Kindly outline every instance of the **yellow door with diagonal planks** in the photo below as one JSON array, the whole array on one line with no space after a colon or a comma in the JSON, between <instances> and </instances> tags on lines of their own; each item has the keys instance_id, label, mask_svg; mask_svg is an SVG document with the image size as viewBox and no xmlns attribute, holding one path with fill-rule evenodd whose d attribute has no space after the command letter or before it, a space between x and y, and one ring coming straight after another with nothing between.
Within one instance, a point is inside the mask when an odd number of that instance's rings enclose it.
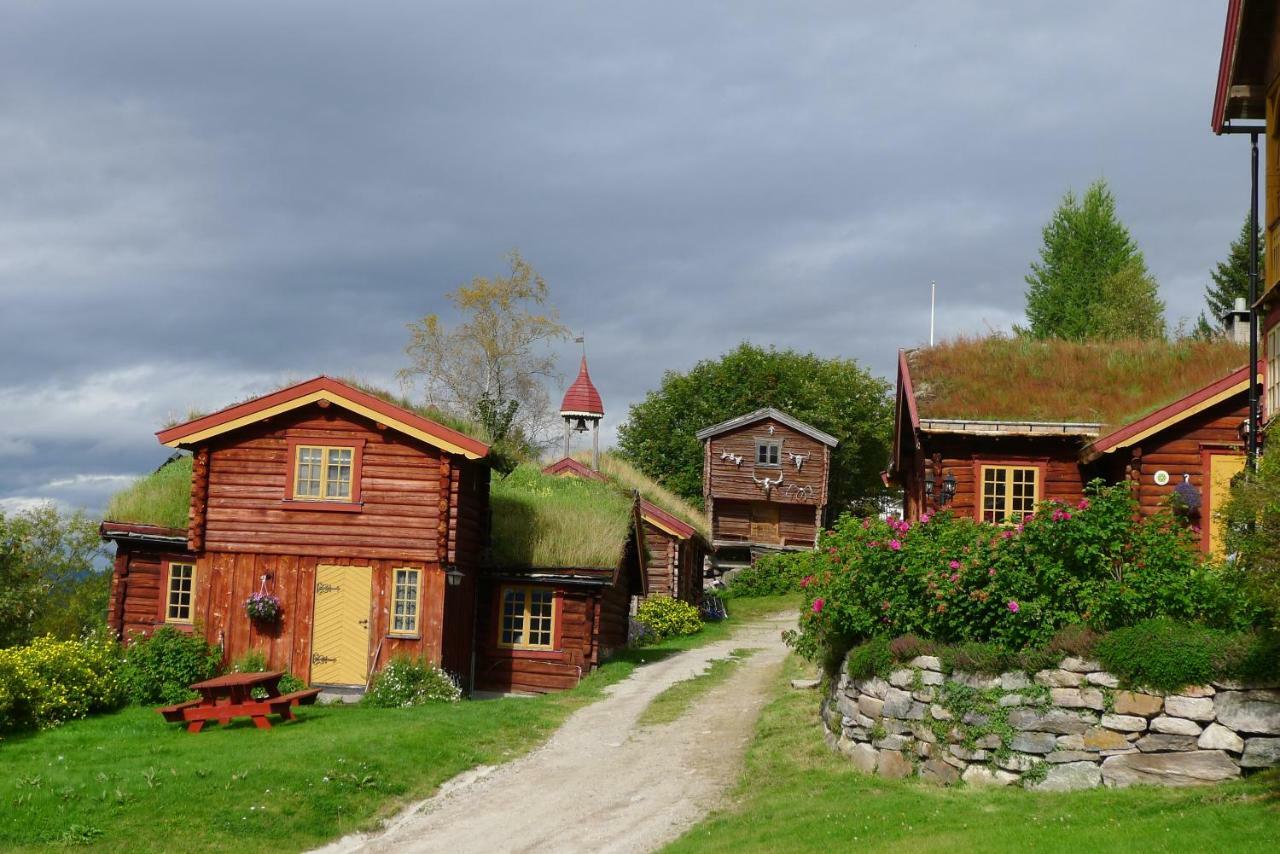
<instances>
[{"instance_id":1,"label":"yellow door with diagonal planks","mask_svg":"<svg viewBox=\"0 0 1280 854\"><path fill-rule=\"evenodd\" d=\"M1219 557L1224 556L1226 525L1220 515L1229 497L1231 481L1245 466L1245 456L1231 453L1215 453L1208 456L1209 464L1208 519L1202 519L1202 524L1208 526L1209 536L1209 552Z\"/></svg>"},{"instance_id":2,"label":"yellow door with diagonal planks","mask_svg":"<svg viewBox=\"0 0 1280 854\"><path fill-rule=\"evenodd\" d=\"M317 566L315 589L310 683L316 684L364 686L368 673L371 602L372 596L372 569L368 566L322 565Z\"/></svg>"}]
</instances>

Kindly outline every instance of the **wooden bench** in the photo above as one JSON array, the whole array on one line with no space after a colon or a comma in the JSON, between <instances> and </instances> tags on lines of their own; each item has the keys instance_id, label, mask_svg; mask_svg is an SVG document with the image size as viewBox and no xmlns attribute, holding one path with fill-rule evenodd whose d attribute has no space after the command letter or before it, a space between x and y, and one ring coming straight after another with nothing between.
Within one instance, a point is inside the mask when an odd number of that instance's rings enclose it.
<instances>
[{"instance_id":1,"label":"wooden bench","mask_svg":"<svg viewBox=\"0 0 1280 854\"><path fill-rule=\"evenodd\" d=\"M261 701L270 707L270 713L279 715L288 720L296 719L290 710L293 705L310 705L315 703L321 689L317 688L303 690L280 696L267 698Z\"/></svg>"},{"instance_id":2,"label":"wooden bench","mask_svg":"<svg viewBox=\"0 0 1280 854\"><path fill-rule=\"evenodd\" d=\"M181 703L156 709L163 716L167 722L180 722L185 720L184 714L184 710L201 704L201 699L196 699Z\"/></svg>"}]
</instances>

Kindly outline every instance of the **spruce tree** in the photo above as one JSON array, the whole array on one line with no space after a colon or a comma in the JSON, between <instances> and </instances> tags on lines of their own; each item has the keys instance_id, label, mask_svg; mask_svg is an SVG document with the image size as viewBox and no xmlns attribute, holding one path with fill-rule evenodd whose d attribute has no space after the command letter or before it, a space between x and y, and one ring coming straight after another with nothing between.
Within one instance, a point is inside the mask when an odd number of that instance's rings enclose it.
<instances>
[{"instance_id":1,"label":"spruce tree","mask_svg":"<svg viewBox=\"0 0 1280 854\"><path fill-rule=\"evenodd\" d=\"M1027 279L1026 310L1030 326L1024 332L1035 338L1058 338L1076 341L1130 337L1163 338L1165 334L1164 305L1158 296L1158 289L1132 236L1116 214L1115 199L1103 179L1091 185L1080 200L1069 190L1044 230L1039 262L1033 262Z\"/></svg>"},{"instance_id":2,"label":"spruce tree","mask_svg":"<svg viewBox=\"0 0 1280 854\"><path fill-rule=\"evenodd\" d=\"M1249 285L1249 218L1247 213L1238 236L1231 244L1227 258L1217 263L1210 275L1212 282L1205 287L1206 312L1201 313L1194 332L1196 337L1207 338L1220 333L1222 317L1233 308L1237 298L1248 299ZM1262 230L1258 229L1259 251L1259 268L1264 256Z\"/></svg>"}]
</instances>

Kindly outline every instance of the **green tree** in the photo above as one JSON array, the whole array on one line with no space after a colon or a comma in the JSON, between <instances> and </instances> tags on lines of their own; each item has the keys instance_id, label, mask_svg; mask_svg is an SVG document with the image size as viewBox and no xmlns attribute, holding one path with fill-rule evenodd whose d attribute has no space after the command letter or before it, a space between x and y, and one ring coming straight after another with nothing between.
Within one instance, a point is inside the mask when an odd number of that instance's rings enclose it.
<instances>
[{"instance_id":1,"label":"green tree","mask_svg":"<svg viewBox=\"0 0 1280 854\"><path fill-rule=\"evenodd\" d=\"M35 580L34 587L38 605L26 620L24 630L27 638L49 634L70 640L104 624L111 572L105 561L106 553L98 532L98 523L81 510L63 512L50 502L14 515L7 522L8 532L16 546L24 577Z\"/></svg>"},{"instance_id":2,"label":"green tree","mask_svg":"<svg viewBox=\"0 0 1280 854\"><path fill-rule=\"evenodd\" d=\"M1233 480L1230 497L1222 511L1226 527L1226 548L1232 568L1243 574L1253 595L1270 613L1274 622L1280 614L1280 452L1274 450L1260 457L1257 472L1251 472L1247 469ZM1203 524L1212 524L1207 518Z\"/></svg>"},{"instance_id":3,"label":"green tree","mask_svg":"<svg viewBox=\"0 0 1280 854\"><path fill-rule=\"evenodd\" d=\"M566 337L568 331L549 302L549 291L543 278L515 251L508 253L509 275L490 278L478 277L446 295L466 320L451 329L434 312L409 325L411 338L406 350L412 364L398 373L405 383L420 384L427 403L458 416L474 419L485 428L491 441L500 441L516 430L520 438L546 435L554 415L544 381L554 374L555 360L548 343Z\"/></svg>"},{"instance_id":4,"label":"green tree","mask_svg":"<svg viewBox=\"0 0 1280 854\"><path fill-rule=\"evenodd\" d=\"M686 373L666 372L659 388L631 407L627 422L619 427L619 451L631 463L690 501L701 505L703 452L696 430L771 405L832 435L841 443L833 450L830 476L831 506L838 511L885 493L879 475L888 463L894 413L887 382L872 376L853 360L823 358L790 350L765 349L745 342L718 359L701 361Z\"/></svg>"},{"instance_id":5,"label":"green tree","mask_svg":"<svg viewBox=\"0 0 1280 854\"><path fill-rule=\"evenodd\" d=\"M32 623L39 611L47 589L41 576L26 559L22 535L16 528L12 520L0 513L0 648L23 644L32 637Z\"/></svg>"},{"instance_id":6,"label":"green tree","mask_svg":"<svg viewBox=\"0 0 1280 854\"><path fill-rule=\"evenodd\" d=\"M1058 338L1075 341L1132 337L1157 338L1165 337L1164 305L1158 296L1158 286L1146 268L1145 261L1132 236L1116 215L1115 198L1102 179L1091 185L1080 200L1069 190L1044 230L1039 262L1033 262L1027 281L1026 310L1030 328L1021 331L1036 338Z\"/></svg>"},{"instance_id":7,"label":"green tree","mask_svg":"<svg viewBox=\"0 0 1280 854\"><path fill-rule=\"evenodd\" d=\"M1208 313L1202 311L1192 333L1198 338L1207 339L1220 334L1222 317L1233 308L1237 298L1248 299L1249 287L1249 219L1247 213L1238 236L1231 244L1226 258L1216 264L1210 274L1212 282L1205 287L1205 299ZM1259 265L1260 271L1264 254L1264 236L1260 227L1257 233L1259 249Z\"/></svg>"}]
</instances>

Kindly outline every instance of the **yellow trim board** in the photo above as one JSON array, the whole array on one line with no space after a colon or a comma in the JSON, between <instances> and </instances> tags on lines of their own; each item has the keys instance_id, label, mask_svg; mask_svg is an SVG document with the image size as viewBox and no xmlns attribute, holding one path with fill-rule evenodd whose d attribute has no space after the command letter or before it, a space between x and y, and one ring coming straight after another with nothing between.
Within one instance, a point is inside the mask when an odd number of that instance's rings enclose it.
<instances>
[{"instance_id":1,"label":"yellow trim board","mask_svg":"<svg viewBox=\"0 0 1280 854\"><path fill-rule=\"evenodd\" d=\"M685 539L684 535L670 528L655 518L647 514L641 513L642 520L652 525L662 531L678 539Z\"/></svg>"},{"instance_id":2,"label":"yellow trim board","mask_svg":"<svg viewBox=\"0 0 1280 854\"><path fill-rule=\"evenodd\" d=\"M194 444L253 423L320 401L326 401L363 416L452 454L460 455L472 460L479 459L480 455L384 414L327 390L322 389L264 409L165 443L169 447L178 447L185 444Z\"/></svg>"}]
</instances>

